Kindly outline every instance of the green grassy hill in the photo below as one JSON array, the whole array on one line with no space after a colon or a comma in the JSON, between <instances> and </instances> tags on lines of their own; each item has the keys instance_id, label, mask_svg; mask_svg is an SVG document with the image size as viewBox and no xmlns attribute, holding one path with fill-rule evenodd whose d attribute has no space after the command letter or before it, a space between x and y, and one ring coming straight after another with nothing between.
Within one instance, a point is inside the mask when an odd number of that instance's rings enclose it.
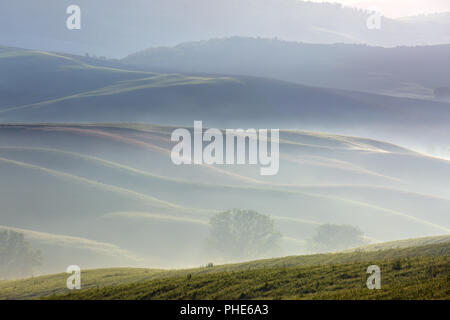
<instances>
[{"instance_id":1,"label":"green grassy hill","mask_svg":"<svg viewBox=\"0 0 450 320\"><path fill-rule=\"evenodd\" d=\"M436 244L444 244L450 242L450 235L445 235L441 236L427 237L420 238L400 240L380 243L372 244L360 247L355 250L362 251L374 251L392 249L410 248L411 247L422 246Z\"/></svg>"},{"instance_id":2,"label":"green grassy hill","mask_svg":"<svg viewBox=\"0 0 450 320\"><path fill-rule=\"evenodd\" d=\"M365 283L368 276L365 271L368 265L362 262L308 267L283 267L233 272L226 272L204 275L193 275L148 281L139 283L94 289L62 295L53 296L49 299L81 299L86 300L101 299L215 299L315 299L450 299L450 285L449 256L443 257L426 257L389 261L382 260L370 262L379 266L382 271L382 290L372 291L368 290Z\"/></svg>"},{"instance_id":3,"label":"green grassy hill","mask_svg":"<svg viewBox=\"0 0 450 320\"><path fill-rule=\"evenodd\" d=\"M255 261L243 263L191 269L176 270L132 269L122 268L89 270L82 272L82 290L78 292L70 292L65 287L67 274L50 275L21 280L0 282L0 299L32 299L52 296L52 298L109 299L181 299L196 298L200 299L277 298L356 298L448 298L450 241L407 248L382 250L382 246L376 251L360 251L288 257ZM373 264L379 265L382 271L382 283L384 290L374 293L367 290L365 286L367 267ZM431 243L430 238L411 240L410 244ZM436 237L437 242L442 241L442 237ZM358 296L351 296L357 291Z\"/></svg>"}]
</instances>

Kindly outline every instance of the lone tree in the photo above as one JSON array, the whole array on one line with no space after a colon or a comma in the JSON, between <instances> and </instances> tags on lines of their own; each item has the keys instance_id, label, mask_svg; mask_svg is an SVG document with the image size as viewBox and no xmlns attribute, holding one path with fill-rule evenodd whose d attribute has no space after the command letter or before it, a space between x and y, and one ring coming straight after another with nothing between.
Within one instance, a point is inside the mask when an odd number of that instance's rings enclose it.
<instances>
[{"instance_id":1,"label":"lone tree","mask_svg":"<svg viewBox=\"0 0 450 320\"><path fill-rule=\"evenodd\" d=\"M357 246L362 245L366 243L363 232L357 227L349 225L323 224L317 228L316 233L313 238L311 246L317 251L333 251L342 250Z\"/></svg>"},{"instance_id":2,"label":"lone tree","mask_svg":"<svg viewBox=\"0 0 450 320\"><path fill-rule=\"evenodd\" d=\"M234 209L226 212L220 213L211 218L210 223L211 227L208 245L213 254L219 256L224 260L242 260L263 257L275 253L279 248L278 244L282 235L275 229L273 220L269 216L258 213L254 211Z\"/></svg>"},{"instance_id":3,"label":"lone tree","mask_svg":"<svg viewBox=\"0 0 450 320\"><path fill-rule=\"evenodd\" d=\"M29 243L24 238L24 234L12 231L0 231L0 279L19 278L32 275L33 268L41 265L43 259L40 251L34 250Z\"/></svg>"}]
</instances>

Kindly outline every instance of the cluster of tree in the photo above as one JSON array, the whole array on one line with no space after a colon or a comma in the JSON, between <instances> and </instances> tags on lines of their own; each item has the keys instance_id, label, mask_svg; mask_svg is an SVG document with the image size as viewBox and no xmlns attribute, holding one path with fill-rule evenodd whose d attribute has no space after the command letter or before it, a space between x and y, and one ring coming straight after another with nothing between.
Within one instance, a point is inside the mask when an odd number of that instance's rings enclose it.
<instances>
[{"instance_id":1,"label":"cluster of tree","mask_svg":"<svg viewBox=\"0 0 450 320\"><path fill-rule=\"evenodd\" d=\"M226 261L239 261L264 257L268 257L277 253L279 249L279 241L281 238L281 233L276 230L273 221L270 217L251 210L241 210L235 209L214 215L210 221L211 229L208 241L208 247L212 255Z\"/></svg>"},{"instance_id":2,"label":"cluster of tree","mask_svg":"<svg viewBox=\"0 0 450 320\"><path fill-rule=\"evenodd\" d=\"M209 252L216 260L231 261L240 261L274 256L280 253L279 242L282 236L280 232L275 229L274 222L270 217L251 210L244 210L235 209L217 214L210 219L210 232L208 240L208 246ZM368 243L362 231L357 227L350 225L324 224L318 227L314 235L308 242L308 249L312 252L327 252L338 251L357 247Z\"/></svg>"},{"instance_id":3,"label":"cluster of tree","mask_svg":"<svg viewBox=\"0 0 450 320\"><path fill-rule=\"evenodd\" d=\"M41 252L38 250L34 250L29 242L24 239L24 234L12 231L0 231L0 279L23 278L32 275L34 268L40 266L43 260Z\"/></svg>"}]
</instances>

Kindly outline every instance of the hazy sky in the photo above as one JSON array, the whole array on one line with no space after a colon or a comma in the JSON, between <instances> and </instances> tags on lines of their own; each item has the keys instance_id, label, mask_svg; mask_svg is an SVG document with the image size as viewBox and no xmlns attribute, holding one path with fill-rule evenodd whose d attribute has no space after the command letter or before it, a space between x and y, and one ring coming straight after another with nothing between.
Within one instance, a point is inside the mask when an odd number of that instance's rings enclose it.
<instances>
[{"instance_id":1,"label":"hazy sky","mask_svg":"<svg viewBox=\"0 0 450 320\"><path fill-rule=\"evenodd\" d=\"M321 0L309 0L316 2L336 2L348 6L353 6L363 8L376 7L386 16L395 18L420 14L426 14L440 12L450 11L450 0L327 0L329 1Z\"/></svg>"}]
</instances>

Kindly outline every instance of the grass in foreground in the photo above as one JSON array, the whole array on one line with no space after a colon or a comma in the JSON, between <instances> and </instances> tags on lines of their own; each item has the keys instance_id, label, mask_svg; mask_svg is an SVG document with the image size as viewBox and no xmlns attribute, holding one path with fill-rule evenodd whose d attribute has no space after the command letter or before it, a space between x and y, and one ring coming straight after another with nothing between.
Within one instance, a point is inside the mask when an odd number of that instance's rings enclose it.
<instances>
[{"instance_id":1,"label":"grass in foreground","mask_svg":"<svg viewBox=\"0 0 450 320\"><path fill-rule=\"evenodd\" d=\"M45 297L71 299L195 299L302 299L374 298L411 299L449 299L450 276L449 272L450 242L406 248L371 251L360 251L288 257L217 266L210 268L201 268L178 270L165 270L120 268L89 270L82 272L82 291L69 293L66 284L67 274L50 275L21 280L0 282L0 299L33 299ZM365 284L367 278L366 269L371 264L378 264L382 270L382 290L375 292L369 291ZM395 263L401 264L398 270L393 267Z\"/></svg>"},{"instance_id":2,"label":"grass in foreground","mask_svg":"<svg viewBox=\"0 0 450 320\"><path fill-rule=\"evenodd\" d=\"M422 257L375 261L382 271L382 290L368 290L366 284L368 264L364 262L306 267L279 267L264 269L241 271L232 271L208 274L201 274L181 276L130 284L93 289L56 296L51 296L50 299L183 299L236 299L240 300L257 299L446 299L450 298L450 280L449 255L438 257Z\"/></svg>"}]
</instances>

